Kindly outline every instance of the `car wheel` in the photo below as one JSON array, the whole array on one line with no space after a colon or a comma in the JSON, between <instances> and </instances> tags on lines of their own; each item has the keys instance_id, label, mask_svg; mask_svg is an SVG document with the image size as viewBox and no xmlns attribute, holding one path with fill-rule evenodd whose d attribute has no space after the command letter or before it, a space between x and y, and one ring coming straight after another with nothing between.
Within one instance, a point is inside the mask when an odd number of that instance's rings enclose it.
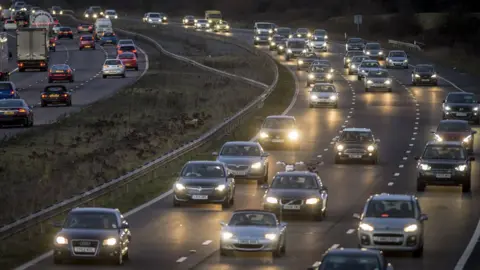
<instances>
[{"instance_id":1,"label":"car wheel","mask_svg":"<svg viewBox=\"0 0 480 270\"><path fill-rule=\"evenodd\" d=\"M113 263L116 265L123 265L123 255L120 251L118 257L113 259Z\"/></svg>"},{"instance_id":2,"label":"car wheel","mask_svg":"<svg viewBox=\"0 0 480 270\"><path fill-rule=\"evenodd\" d=\"M417 179L417 192L424 192L426 188L426 186L425 182L421 181L422 180Z\"/></svg>"},{"instance_id":3,"label":"car wheel","mask_svg":"<svg viewBox=\"0 0 480 270\"><path fill-rule=\"evenodd\" d=\"M423 244L422 246L414 251L413 252L413 257L418 258L423 256L423 249L424 251Z\"/></svg>"},{"instance_id":4,"label":"car wheel","mask_svg":"<svg viewBox=\"0 0 480 270\"><path fill-rule=\"evenodd\" d=\"M357 76L357 80L360 81L362 79L361 76Z\"/></svg>"},{"instance_id":5,"label":"car wheel","mask_svg":"<svg viewBox=\"0 0 480 270\"><path fill-rule=\"evenodd\" d=\"M415 86L416 86L416 82L414 81L412 81L412 85Z\"/></svg>"},{"instance_id":6,"label":"car wheel","mask_svg":"<svg viewBox=\"0 0 480 270\"><path fill-rule=\"evenodd\" d=\"M372 157L371 164L375 165L378 164L379 158L378 160L378 156L375 156L373 159Z\"/></svg>"},{"instance_id":7,"label":"car wheel","mask_svg":"<svg viewBox=\"0 0 480 270\"><path fill-rule=\"evenodd\" d=\"M62 264L63 262L63 260L57 256L53 256L53 260L54 264Z\"/></svg>"},{"instance_id":8,"label":"car wheel","mask_svg":"<svg viewBox=\"0 0 480 270\"><path fill-rule=\"evenodd\" d=\"M107 79L107 75L106 75L101 76L105 79L106 77Z\"/></svg>"},{"instance_id":9,"label":"car wheel","mask_svg":"<svg viewBox=\"0 0 480 270\"><path fill-rule=\"evenodd\" d=\"M338 103L335 103L333 107L334 108L336 108L334 109L338 108Z\"/></svg>"},{"instance_id":10,"label":"car wheel","mask_svg":"<svg viewBox=\"0 0 480 270\"><path fill-rule=\"evenodd\" d=\"M438 82L436 82L432 84L435 86L438 86Z\"/></svg>"},{"instance_id":11,"label":"car wheel","mask_svg":"<svg viewBox=\"0 0 480 270\"><path fill-rule=\"evenodd\" d=\"M409 68L408 64L407 66L404 66L404 69L408 69Z\"/></svg>"},{"instance_id":12,"label":"car wheel","mask_svg":"<svg viewBox=\"0 0 480 270\"><path fill-rule=\"evenodd\" d=\"M474 124L480 124L480 118L476 118L478 119L474 120Z\"/></svg>"},{"instance_id":13,"label":"car wheel","mask_svg":"<svg viewBox=\"0 0 480 270\"><path fill-rule=\"evenodd\" d=\"M92 47L93 50L96 50L96 47Z\"/></svg>"},{"instance_id":14,"label":"car wheel","mask_svg":"<svg viewBox=\"0 0 480 270\"><path fill-rule=\"evenodd\" d=\"M225 209L227 209L231 207L232 206L231 201L232 200L227 197L222 204L222 210Z\"/></svg>"},{"instance_id":15,"label":"car wheel","mask_svg":"<svg viewBox=\"0 0 480 270\"><path fill-rule=\"evenodd\" d=\"M369 92L369 88L366 87L365 90L365 92Z\"/></svg>"},{"instance_id":16,"label":"car wheel","mask_svg":"<svg viewBox=\"0 0 480 270\"><path fill-rule=\"evenodd\" d=\"M317 213L316 212L313 216L313 220L316 221L322 221L323 219L323 213L321 212Z\"/></svg>"},{"instance_id":17,"label":"car wheel","mask_svg":"<svg viewBox=\"0 0 480 270\"><path fill-rule=\"evenodd\" d=\"M471 191L471 181L469 177L468 180L464 181L462 184L462 191L463 193L467 193Z\"/></svg>"},{"instance_id":18,"label":"car wheel","mask_svg":"<svg viewBox=\"0 0 480 270\"><path fill-rule=\"evenodd\" d=\"M79 51L82 51L83 48L82 49L80 46Z\"/></svg>"},{"instance_id":19,"label":"car wheel","mask_svg":"<svg viewBox=\"0 0 480 270\"><path fill-rule=\"evenodd\" d=\"M56 52L56 48L55 49L54 47L53 52Z\"/></svg>"},{"instance_id":20,"label":"car wheel","mask_svg":"<svg viewBox=\"0 0 480 270\"><path fill-rule=\"evenodd\" d=\"M180 206L181 205L180 201L178 201L175 197L174 195L173 200L173 206L176 207Z\"/></svg>"},{"instance_id":21,"label":"car wheel","mask_svg":"<svg viewBox=\"0 0 480 270\"><path fill-rule=\"evenodd\" d=\"M128 261L130 259L129 256L129 252L128 249L124 255L123 254L123 259L124 261Z\"/></svg>"},{"instance_id":22,"label":"car wheel","mask_svg":"<svg viewBox=\"0 0 480 270\"><path fill-rule=\"evenodd\" d=\"M134 70L138 71L139 70L138 66L134 68L136 69Z\"/></svg>"},{"instance_id":23,"label":"car wheel","mask_svg":"<svg viewBox=\"0 0 480 270\"><path fill-rule=\"evenodd\" d=\"M74 81L74 79L69 80L70 83L73 83Z\"/></svg>"},{"instance_id":24,"label":"car wheel","mask_svg":"<svg viewBox=\"0 0 480 270\"><path fill-rule=\"evenodd\" d=\"M68 105L69 107L72 106L72 102L70 101L68 101L67 103L67 107Z\"/></svg>"},{"instance_id":25,"label":"car wheel","mask_svg":"<svg viewBox=\"0 0 480 270\"><path fill-rule=\"evenodd\" d=\"M41 102L41 107L46 107L47 106L46 102Z\"/></svg>"},{"instance_id":26,"label":"car wheel","mask_svg":"<svg viewBox=\"0 0 480 270\"><path fill-rule=\"evenodd\" d=\"M347 75L352 75L352 73L348 68L347 73Z\"/></svg>"},{"instance_id":27,"label":"car wheel","mask_svg":"<svg viewBox=\"0 0 480 270\"><path fill-rule=\"evenodd\" d=\"M126 78L125 72L124 74L122 74L121 78L122 76L122 78Z\"/></svg>"},{"instance_id":28,"label":"car wheel","mask_svg":"<svg viewBox=\"0 0 480 270\"><path fill-rule=\"evenodd\" d=\"M272 252L273 257L278 258L282 256L281 247L281 243L279 243L275 251Z\"/></svg>"},{"instance_id":29,"label":"car wheel","mask_svg":"<svg viewBox=\"0 0 480 270\"><path fill-rule=\"evenodd\" d=\"M447 119L445 114L443 112L442 116L442 120L446 120Z\"/></svg>"},{"instance_id":30,"label":"car wheel","mask_svg":"<svg viewBox=\"0 0 480 270\"><path fill-rule=\"evenodd\" d=\"M283 255L286 254L286 246L287 242L286 241L286 237L284 237L283 246L282 244L281 250L280 250Z\"/></svg>"}]
</instances>

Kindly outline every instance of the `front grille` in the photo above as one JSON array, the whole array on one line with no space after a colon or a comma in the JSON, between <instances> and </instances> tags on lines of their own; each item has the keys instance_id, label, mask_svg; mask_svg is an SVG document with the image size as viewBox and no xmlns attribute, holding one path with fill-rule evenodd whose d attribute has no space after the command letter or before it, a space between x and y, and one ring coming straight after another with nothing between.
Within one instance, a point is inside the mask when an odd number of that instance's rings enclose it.
<instances>
[{"instance_id":1,"label":"front grille","mask_svg":"<svg viewBox=\"0 0 480 270\"><path fill-rule=\"evenodd\" d=\"M240 171L246 170L250 167L247 165L241 165L229 164L228 163L227 168L231 170Z\"/></svg>"},{"instance_id":2,"label":"front grille","mask_svg":"<svg viewBox=\"0 0 480 270\"><path fill-rule=\"evenodd\" d=\"M261 244L235 244L233 245L237 248L246 249L259 249L263 247L263 245Z\"/></svg>"},{"instance_id":3,"label":"front grille","mask_svg":"<svg viewBox=\"0 0 480 270\"><path fill-rule=\"evenodd\" d=\"M379 233L372 235L375 237L402 237L403 239L404 235L403 234L387 233Z\"/></svg>"},{"instance_id":4,"label":"front grille","mask_svg":"<svg viewBox=\"0 0 480 270\"><path fill-rule=\"evenodd\" d=\"M421 78L424 79L429 79L432 77L429 75L422 75Z\"/></svg>"},{"instance_id":5,"label":"front grille","mask_svg":"<svg viewBox=\"0 0 480 270\"><path fill-rule=\"evenodd\" d=\"M429 164L432 169L439 170L437 169L449 170L453 169L454 166L451 164Z\"/></svg>"},{"instance_id":6,"label":"front grille","mask_svg":"<svg viewBox=\"0 0 480 270\"><path fill-rule=\"evenodd\" d=\"M453 106L451 107L452 111L467 112L471 112L472 108L468 106Z\"/></svg>"},{"instance_id":7,"label":"front grille","mask_svg":"<svg viewBox=\"0 0 480 270\"><path fill-rule=\"evenodd\" d=\"M99 241L97 240L72 240L73 253L76 255L80 255L91 256L95 255L98 249L99 243ZM88 248L94 248L94 251L92 252L81 252L75 251L76 246L77 247Z\"/></svg>"},{"instance_id":8,"label":"front grille","mask_svg":"<svg viewBox=\"0 0 480 270\"><path fill-rule=\"evenodd\" d=\"M403 242L382 242L374 241L374 245L380 246L384 245L382 246L399 246L403 245Z\"/></svg>"},{"instance_id":9,"label":"front grille","mask_svg":"<svg viewBox=\"0 0 480 270\"><path fill-rule=\"evenodd\" d=\"M364 149L361 149L356 148L352 149L347 149L343 152L346 154L365 154L368 152Z\"/></svg>"},{"instance_id":10,"label":"front grille","mask_svg":"<svg viewBox=\"0 0 480 270\"><path fill-rule=\"evenodd\" d=\"M287 204L292 205L301 205L303 204L303 200L297 199L282 199L281 198L280 203L283 205Z\"/></svg>"},{"instance_id":11,"label":"front grille","mask_svg":"<svg viewBox=\"0 0 480 270\"><path fill-rule=\"evenodd\" d=\"M188 194L208 195L212 194L214 190L214 187L205 187L191 186L187 186L186 189Z\"/></svg>"},{"instance_id":12,"label":"front grille","mask_svg":"<svg viewBox=\"0 0 480 270\"><path fill-rule=\"evenodd\" d=\"M461 136L449 135L451 136L442 136L442 138L446 141L460 141L464 138Z\"/></svg>"}]
</instances>

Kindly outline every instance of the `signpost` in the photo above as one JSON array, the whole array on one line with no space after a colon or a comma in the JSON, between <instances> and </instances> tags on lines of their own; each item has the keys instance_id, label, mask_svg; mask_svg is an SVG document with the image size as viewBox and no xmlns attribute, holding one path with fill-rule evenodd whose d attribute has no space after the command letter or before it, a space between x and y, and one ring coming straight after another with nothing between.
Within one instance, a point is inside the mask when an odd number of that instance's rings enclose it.
<instances>
[{"instance_id":1,"label":"signpost","mask_svg":"<svg viewBox=\"0 0 480 270\"><path fill-rule=\"evenodd\" d=\"M360 29L360 25L362 24L362 15L354 15L354 22L357 26L357 31L358 33Z\"/></svg>"}]
</instances>

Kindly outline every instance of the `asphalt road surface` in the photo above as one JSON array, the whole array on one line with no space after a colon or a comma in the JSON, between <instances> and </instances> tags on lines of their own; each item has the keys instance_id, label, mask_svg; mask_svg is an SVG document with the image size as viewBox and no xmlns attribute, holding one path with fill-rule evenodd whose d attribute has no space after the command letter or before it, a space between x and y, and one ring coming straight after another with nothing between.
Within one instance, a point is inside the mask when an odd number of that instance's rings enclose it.
<instances>
[{"instance_id":1,"label":"asphalt road surface","mask_svg":"<svg viewBox=\"0 0 480 270\"><path fill-rule=\"evenodd\" d=\"M305 269L319 260L324 251L331 247L358 247L355 236L357 223L351 216L361 211L367 198L374 193L416 193L414 156L420 154L426 142L431 139L430 131L441 119L441 102L447 93L459 90L442 79L437 87L410 87L411 70L393 70L389 72L395 77L392 93L366 93L362 83L354 76L344 75L342 59L345 48L343 44L330 42L330 52L321 55L331 61L337 72L334 83L340 93L338 109L322 108L308 108L305 72L296 72L292 62L286 64L281 57L277 57L296 74L300 91L297 101L288 114L295 116L301 129L301 150L295 152L283 151L270 151L270 165L277 161L306 161L318 155L322 156L323 164L319 169L319 174L329 189L328 217L322 222L294 219L288 220L287 247L286 256L274 260L270 254L239 254L229 258L219 257L220 221L227 221L234 209L261 208L263 192L254 182L241 182L237 184L235 205L231 210L223 211L217 206L197 206L172 208L172 195L128 217L134 238L129 253L131 259L122 269L213 269L217 270L250 269L274 270L279 269ZM417 194L420 200L423 212L429 215L425 230L425 250L423 258L414 258L408 254L388 254L387 258L396 269L423 270L452 270L470 240L479 218L479 165L474 163L472 173L472 194L464 195L458 187L428 187L426 192ZM376 165L333 164L332 140L343 127L363 127L372 129L376 137L380 139L380 163ZM446 69L440 69L441 75L465 90L472 91L477 84L477 79ZM87 264L54 266L50 256L29 269L117 269L112 266ZM252 41L252 33L244 30L233 30L230 35L239 39ZM279 168L270 166L270 178ZM475 139L475 152L479 151L478 135ZM420 59L411 59L411 64L420 63ZM470 263L470 269L475 269L475 263Z\"/></svg>"}]
</instances>

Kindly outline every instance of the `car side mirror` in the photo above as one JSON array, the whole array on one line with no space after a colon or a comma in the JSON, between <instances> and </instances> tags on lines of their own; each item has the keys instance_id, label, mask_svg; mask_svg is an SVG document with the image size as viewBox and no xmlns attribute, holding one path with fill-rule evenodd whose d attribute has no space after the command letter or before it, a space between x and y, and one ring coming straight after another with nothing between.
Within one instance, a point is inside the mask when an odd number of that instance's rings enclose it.
<instances>
[{"instance_id":1,"label":"car side mirror","mask_svg":"<svg viewBox=\"0 0 480 270\"><path fill-rule=\"evenodd\" d=\"M212 156L218 156L218 152L212 152Z\"/></svg>"},{"instance_id":2,"label":"car side mirror","mask_svg":"<svg viewBox=\"0 0 480 270\"><path fill-rule=\"evenodd\" d=\"M60 228L64 227L61 225L64 225L60 222L55 222L51 225L53 225L53 227Z\"/></svg>"},{"instance_id":3,"label":"car side mirror","mask_svg":"<svg viewBox=\"0 0 480 270\"><path fill-rule=\"evenodd\" d=\"M353 216L354 219L360 220L361 218L360 214L356 213L354 213Z\"/></svg>"},{"instance_id":4,"label":"car side mirror","mask_svg":"<svg viewBox=\"0 0 480 270\"><path fill-rule=\"evenodd\" d=\"M226 223L222 221L221 223L220 221L220 225L223 227L227 226L227 224Z\"/></svg>"},{"instance_id":5,"label":"car side mirror","mask_svg":"<svg viewBox=\"0 0 480 270\"><path fill-rule=\"evenodd\" d=\"M420 217L420 221L424 221L428 220L428 216L425 214L421 214Z\"/></svg>"},{"instance_id":6,"label":"car side mirror","mask_svg":"<svg viewBox=\"0 0 480 270\"><path fill-rule=\"evenodd\" d=\"M121 229L129 229L130 227L128 223L124 223L121 225Z\"/></svg>"},{"instance_id":7,"label":"car side mirror","mask_svg":"<svg viewBox=\"0 0 480 270\"><path fill-rule=\"evenodd\" d=\"M471 156L470 158L469 156L469 161L475 161L475 157Z\"/></svg>"},{"instance_id":8,"label":"car side mirror","mask_svg":"<svg viewBox=\"0 0 480 270\"><path fill-rule=\"evenodd\" d=\"M419 156L416 156L415 155L414 160L418 161L420 158Z\"/></svg>"},{"instance_id":9,"label":"car side mirror","mask_svg":"<svg viewBox=\"0 0 480 270\"><path fill-rule=\"evenodd\" d=\"M282 227L286 227L287 225L287 223L285 222L280 222L280 226Z\"/></svg>"},{"instance_id":10,"label":"car side mirror","mask_svg":"<svg viewBox=\"0 0 480 270\"><path fill-rule=\"evenodd\" d=\"M268 184L264 184L260 186L262 189L268 189L269 187L269 185Z\"/></svg>"},{"instance_id":11,"label":"car side mirror","mask_svg":"<svg viewBox=\"0 0 480 270\"><path fill-rule=\"evenodd\" d=\"M261 156L263 157L267 157L271 155L270 154L266 152L265 152L264 153L263 152Z\"/></svg>"}]
</instances>

